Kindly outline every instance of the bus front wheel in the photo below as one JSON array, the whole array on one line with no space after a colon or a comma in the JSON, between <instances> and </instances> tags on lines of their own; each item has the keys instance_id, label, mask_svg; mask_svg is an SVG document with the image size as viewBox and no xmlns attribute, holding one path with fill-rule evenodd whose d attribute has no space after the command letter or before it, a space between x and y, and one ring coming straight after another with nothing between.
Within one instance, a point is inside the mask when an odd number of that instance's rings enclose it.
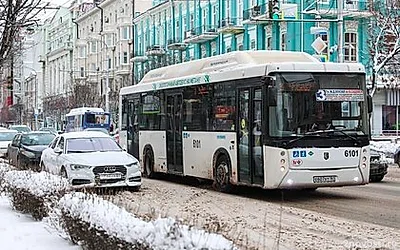
<instances>
[{"instance_id":1,"label":"bus front wheel","mask_svg":"<svg viewBox=\"0 0 400 250\"><path fill-rule=\"evenodd\" d=\"M219 156L216 162L214 174L214 188L219 191L224 192L230 192L232 188L231 184L230 183L230 168L231 170L230 162L227 156L226 155L223 155Z\"/></svg>"},{"instance_id":2,"label":"bus front wheel","mask_svg":"<svg viewBox=\"0 0 400 250\"><path fill-rule=\"evenodd\" d=\"M150 150L147 150L144 157L144 173L145 177L149 178L153 178L154 174L153 169L154 163L154 159L153 155Z\"/></svg>"}]
</instances>

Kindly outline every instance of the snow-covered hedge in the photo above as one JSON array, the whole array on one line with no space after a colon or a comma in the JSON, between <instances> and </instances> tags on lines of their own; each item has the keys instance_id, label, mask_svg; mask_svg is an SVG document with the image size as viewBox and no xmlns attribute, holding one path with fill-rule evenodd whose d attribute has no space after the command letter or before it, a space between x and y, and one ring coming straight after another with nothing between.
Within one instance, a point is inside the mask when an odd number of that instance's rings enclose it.
<instances>
[{"instance_id":1,"label":"snow-covered hedge","mask_svg":"<svg viewBox=\"0 0 400 250\"><path fill-rule=\"evenodd\" d=\"M78 192L66 194L60 201L59 205L63 213L63 218L66 231L70 233L71 238L75 241L80 241L89 248L96 247L96 243L102 242L104 249L109 249L103 244L109 244L109 241L119 245L110 246L110 249L181 249L216 249L220 250L225 249L236 249L232 242L220 235L207 233L207 232L179 224L174 218L160 218L151 222L146 222L136 217L122 208L93 194L86 194ZM106 236L108 242L103 242ZM86 227L84 231L81 227Z\"/></svg>"},{"instance_id":2,"label":"snow-covered hedge","mask_svg":"<svg viewBox=\"0 0 400 250\"><path fill-rule=\"evenodd\" d=\"M50 174L46 172L42 172L38 173L30 171L10 171L5 174L4 178L9 185L14 188L23 189L31 193L36 196L40 197L44 197L55 194L62 193L67 189L71 187L70 186L67 180L58 176Z\"/></svg>"},{"instance_id":3,"label":"snow-covered hedge","mask_svg":"<svg viewBox=\"0 0 400 250\"><path fill-rule=\"evenodd\" d=\"M7 183L4 179L5 174L12 169L9 165L2 162L0 162L0 194L4 192L5 191L7 187Z\"/></svg>"},{"instance_id":4,"label":"snow-covered hedge","mask_svg":"<svg viewBox=\"0 0 400 250\"><path fill-rule=\"evenodd\" d=\"M18 171L12 170L5 173L3 178L7 186L7 191L11 194L11 198L14 208L20 211L31 214L36 219L40 220L47 216L50 210L58 201L70 187L66 179L44 172L37 173L30 171Z\"/></svg>"}]
</instances>

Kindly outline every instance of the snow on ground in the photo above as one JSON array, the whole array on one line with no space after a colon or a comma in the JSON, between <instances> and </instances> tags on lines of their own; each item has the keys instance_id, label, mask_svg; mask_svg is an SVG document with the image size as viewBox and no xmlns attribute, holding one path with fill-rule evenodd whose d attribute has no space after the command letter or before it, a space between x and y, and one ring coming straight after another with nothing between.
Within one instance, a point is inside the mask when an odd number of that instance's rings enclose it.
<instances>
[{"instance_id":1,"label":"snow on ground","mask_svg":"<svg viewBox=\"0 0 400 250\"><path fill-rule=\"evenodd\" d=\"M37 222L35 221L27 215L21 214L13 210L7 197L0 196L0 234L1 250L55 250L53 249L61 250L76 250L81 248L59 237L55 231L50 228L43 222Z\"/></svg>"},{"instance_id":2,"label":"snow on ground","mask_svg":"<svg viewBox=\"0 0 400 250\"><path fill-rule=\"evenodd\" d=\"M385 153L389 157L393 155L400 146L400 144L388 141L370 141L370 145L371 149L373 149L377 151Z\"/></svg>"}]
</instances>

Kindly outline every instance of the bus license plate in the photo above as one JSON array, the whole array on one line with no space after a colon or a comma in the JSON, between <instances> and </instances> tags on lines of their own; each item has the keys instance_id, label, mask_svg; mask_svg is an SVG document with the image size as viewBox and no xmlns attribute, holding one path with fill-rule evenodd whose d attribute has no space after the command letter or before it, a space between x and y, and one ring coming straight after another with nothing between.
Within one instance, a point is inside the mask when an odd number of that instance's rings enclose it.
<instances>
[{"instance_id":1,"label":"bus license plate","mask_svg":"<svg viewBox=\"0 0 400 250\"><path fill-rule=\"evenodd\" d=\"M102 179L120 179L122 178L122 174L118 173L112 173L108 174L99 174L99 178Z\"/></svg>"},{"instance_id":2,"label":"bus license plate","mask_svg":"<svg viewBox=\"0 0 400 250\"><path fill-rule=\"evenodd\" d=\"M313 179L313 183L332 183L336 182L336 176L314 176Z\"/></svg>"}]
</instances>

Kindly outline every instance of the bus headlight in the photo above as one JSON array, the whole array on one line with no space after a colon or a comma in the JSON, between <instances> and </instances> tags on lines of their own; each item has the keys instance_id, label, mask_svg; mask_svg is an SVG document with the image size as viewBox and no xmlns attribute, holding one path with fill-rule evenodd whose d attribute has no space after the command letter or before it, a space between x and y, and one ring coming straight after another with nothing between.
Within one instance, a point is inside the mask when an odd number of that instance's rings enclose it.
<instances>
[{"instance_id":1,"label":"bus headlight","mask_svg":"<svg viewBox=\"0 0 400 250\"><path fill-rule=\"evenodd\" d=\"M281 172L284 172L285 171L285 167L283 166L280 167Z\"/></svg>"},{"instance_id":2,"label":"bus headlight","mask_svg":"<svg viewBox=\"0 0 400 250\"><path fill-rule=\"evenodd\" d=\"M367 166L367 164L363 163L362 166L362 168L366 168Z\"/></svg>"},{"instance_id":3,"label":"bus headlight","mask_svg":"<svg viewBox=\"0 0 400 250\"><path fill-rule=\"evenodd\" d=\"M366 162L367 160L368 159L364 156L362 159L362 162Z\"/></svg>"}]
</instances>

